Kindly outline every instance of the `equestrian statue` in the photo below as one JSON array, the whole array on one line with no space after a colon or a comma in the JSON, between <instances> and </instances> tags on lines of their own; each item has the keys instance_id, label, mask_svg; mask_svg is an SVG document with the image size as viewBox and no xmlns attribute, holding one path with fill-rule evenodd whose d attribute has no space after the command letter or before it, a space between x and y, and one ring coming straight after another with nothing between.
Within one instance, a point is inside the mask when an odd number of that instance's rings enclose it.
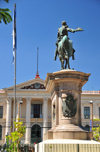
<instances>
[{"instance_id":1,"label":"equestrian statue","mask_svg":"<svg viewBox=\"0 0 100 152\"><path fill-rule=\"evenodd\" d=\"M72 42L69 38L68 36L68 32L72 32L73 33L79 31L83 31L83 29L81 28L73 29L69 28L66 22L67 21L63 21L62 23L62 27L59 28L58 31L57 37L56 48L54 60L56 60L57 56L58 56L61 63L61 69L66 69L66 68L70 69L69 59L71 56L74 61L74 57L75 49L73 47Z\"/></svg>"}]
</instances>

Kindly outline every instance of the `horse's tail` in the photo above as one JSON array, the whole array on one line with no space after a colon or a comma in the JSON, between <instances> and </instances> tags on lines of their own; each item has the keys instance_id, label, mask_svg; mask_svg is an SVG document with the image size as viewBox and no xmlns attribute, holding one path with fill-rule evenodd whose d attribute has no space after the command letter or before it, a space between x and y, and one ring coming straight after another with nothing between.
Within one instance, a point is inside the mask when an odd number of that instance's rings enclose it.
<instances>
[{"instance_id":1,"label":"horse's tail","mask_svg":"<svg viewBox=\"0 0 100 152\"><path fill-rule=\"evenodd\" d=\"M75 50L73 48L72 53L72 60L75 60L75 55L74 57Z\"/></svg>"}]
</instances>

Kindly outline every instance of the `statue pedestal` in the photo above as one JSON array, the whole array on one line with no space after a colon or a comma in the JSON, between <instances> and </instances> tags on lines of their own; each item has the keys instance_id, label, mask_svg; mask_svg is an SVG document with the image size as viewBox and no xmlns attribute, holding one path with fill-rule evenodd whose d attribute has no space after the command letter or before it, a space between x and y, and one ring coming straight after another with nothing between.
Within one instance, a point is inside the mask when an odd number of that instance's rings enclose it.
<instances>
[{"instance_id":1,"label":"statue pedestal","mask_svg":"<svg viewBox=\"0 0 100 152\"><path fill-rule=\"evenodd\" d=\"M90 133L87 133L89 132L83 130L80 126L81 126L81 90L83 85L88 81L88 77L91 75L86 73L80 72L73 70L62 70L57 72L47 74L46 83L46 89L51 93L52 107L52 127L44 136L44 140L51 139L81 139L83 140L90 139Z\"/></svg>"}]
</instances>

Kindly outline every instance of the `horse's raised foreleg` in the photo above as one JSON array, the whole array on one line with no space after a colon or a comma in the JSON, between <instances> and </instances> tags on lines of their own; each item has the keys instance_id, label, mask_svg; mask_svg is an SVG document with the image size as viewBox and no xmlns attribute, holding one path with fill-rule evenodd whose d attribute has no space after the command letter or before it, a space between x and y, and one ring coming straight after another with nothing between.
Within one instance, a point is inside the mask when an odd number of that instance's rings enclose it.
<instances>
[{"instance_id":1,"label":"horse's raised foreleg","mask_svg":"<svg viewBox=\"0 0 100 152\"><path fill-rule=\"evenodd\" d=\"M60 55L58 53L58 49L56 48L54 60L56 61L57 55Z\"/></svg>"},{"instance_id":2,"label":"horse's raised foreleg","mask_svg":"<svg viewBox=\"0 0 100 152\"><path fill-rule=\"evenodd\" d=\"M60 60L61 62L61 70L64 69L64 60Z\"/></svg>"}]
</instances>

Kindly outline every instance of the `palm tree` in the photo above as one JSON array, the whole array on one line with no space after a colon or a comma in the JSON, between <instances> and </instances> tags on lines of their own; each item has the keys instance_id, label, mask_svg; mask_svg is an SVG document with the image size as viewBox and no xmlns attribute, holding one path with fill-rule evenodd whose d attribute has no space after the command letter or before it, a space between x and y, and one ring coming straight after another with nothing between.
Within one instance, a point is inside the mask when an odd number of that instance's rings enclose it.
<instances>
[{"instance_id":1,"label":"palm tree","mask_svg":"<svg viewBox=\"0 0 100 152\"><path fill-rule=\"evenodd\" d=\"M9 2L9 0L5 0L3 1Z\"/></svg>"},{"instance_id":2,"label":"palm tree","mask_svg":"<svg viewBox=\"0 0 100 152\"><path fill-rule=\"evenodd\" d=\"M7 8L2 9L1 7L0 9L0 23L3 21L5 24L10 23L12 20L12 18L10 14L11 11ZM9 0L5 0L3 1L9 2Z\"/></svg>"}]
</instances>

